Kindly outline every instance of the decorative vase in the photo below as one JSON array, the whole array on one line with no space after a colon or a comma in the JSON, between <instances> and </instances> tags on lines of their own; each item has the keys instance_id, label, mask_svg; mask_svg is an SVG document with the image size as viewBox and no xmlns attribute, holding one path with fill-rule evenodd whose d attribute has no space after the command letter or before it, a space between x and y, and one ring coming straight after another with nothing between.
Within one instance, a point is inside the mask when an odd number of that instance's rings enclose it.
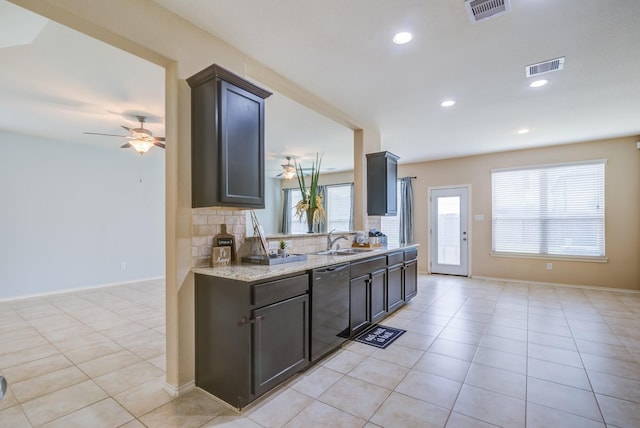
<instances>
[{"instance_id":1,"label":"decorative vase","mask_svg":"<svg viewBox=\"0 0 640 428\"><path fill-rule=\"evenodd\" d=\"M313 216L314 218L315 209L309 208L306 212L308 229L307 233L314 233L314 221Z\"/></svg>"}]
</instances>

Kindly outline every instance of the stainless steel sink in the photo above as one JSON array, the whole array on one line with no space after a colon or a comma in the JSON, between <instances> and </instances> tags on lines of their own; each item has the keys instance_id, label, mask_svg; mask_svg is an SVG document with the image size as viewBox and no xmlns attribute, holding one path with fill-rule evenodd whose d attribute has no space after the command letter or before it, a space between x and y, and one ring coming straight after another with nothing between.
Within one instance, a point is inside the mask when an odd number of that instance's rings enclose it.
<instances>
[{"instance_id":1,"label":"stainless steel sink","mask_svg":"<svg viewBox=\"0 0 640 428\"><path fill-rule=\"evenodd\" d=\"M319 255L325 255L342 256L351 255L373 251L372 249L362 248L345 248L347 249L329 250L325 250L314 253L314 254Z\"/></svg>"}]
</instances>

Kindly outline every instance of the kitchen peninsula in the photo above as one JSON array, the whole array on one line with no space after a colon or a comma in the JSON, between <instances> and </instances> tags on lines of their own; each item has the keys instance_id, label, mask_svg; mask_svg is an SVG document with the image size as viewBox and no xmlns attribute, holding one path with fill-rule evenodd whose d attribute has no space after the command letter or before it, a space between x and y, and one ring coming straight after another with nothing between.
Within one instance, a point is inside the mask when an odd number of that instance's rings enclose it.
<instances>
[{"instance_id":1,"label":"kitchen peninsula","mask_svg":"<svg viewBox=\"0 0 640 428\"><path fill-rule=\"evenodd\" d=\"M303 370L350 338L392 313L417 294L417 245L406 245L392 248L380 248L343 255L331 254L327 255L307 254L307 260L270 266L240 264L217 268L197 267L191 268L195 275L196 385L235 407L240 409L293 375ZM342 271L343 285L339 289L328 276L318 276L317 272L329 272ZM324 347L327 338L333 341Z\"/></svg>"}]
</instances>

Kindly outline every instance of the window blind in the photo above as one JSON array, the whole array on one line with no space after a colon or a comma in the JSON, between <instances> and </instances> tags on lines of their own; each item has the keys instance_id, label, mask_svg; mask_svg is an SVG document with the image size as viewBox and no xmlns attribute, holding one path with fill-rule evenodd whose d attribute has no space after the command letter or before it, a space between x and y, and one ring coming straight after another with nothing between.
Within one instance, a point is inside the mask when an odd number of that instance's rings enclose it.
<instances>
[{"instance_id":1,"label":"window blind","mask_svg":"<svg viewBox=\"0 0 640 428\"><path fill-rule=\"evenodd\" d=\"M560 256L605 257L605 212L604 208L605 196L605 160L549 165L514 169L492 170L492 244L494 253L515 253Z\"/></svg>"}]
</instances>

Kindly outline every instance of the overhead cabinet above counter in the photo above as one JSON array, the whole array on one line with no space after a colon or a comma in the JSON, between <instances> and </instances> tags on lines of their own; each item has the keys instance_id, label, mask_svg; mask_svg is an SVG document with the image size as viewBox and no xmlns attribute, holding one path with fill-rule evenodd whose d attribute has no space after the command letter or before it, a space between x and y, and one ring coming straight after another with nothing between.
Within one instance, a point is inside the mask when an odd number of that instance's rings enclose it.
<instances>
[{"instance_id":1,"label":"overhead cabinet above counter","mask_svg":"<svg viewBox=\"0 0 640 428\"><path fill-rule=\"evenodd\" d=\"M191 130L192 134L192 207L226 206L248 208L264 208L264 118L265 100L271 93L214 64L187 79L191 88L192 118Z\"/></svg>"},{"instance_id":2,"label":"overhead cabinet above counter","mask_svg":"<svg viewBox=\"0 0 640 428\"><path fill-rule=\"evenodd\" d=\"M371 153L366 155L367 161L367 214L371 216L393 216L397 215L397 162L399 157L389 152L385 151L383 152Z\"/></svg>"}]
</instances>

